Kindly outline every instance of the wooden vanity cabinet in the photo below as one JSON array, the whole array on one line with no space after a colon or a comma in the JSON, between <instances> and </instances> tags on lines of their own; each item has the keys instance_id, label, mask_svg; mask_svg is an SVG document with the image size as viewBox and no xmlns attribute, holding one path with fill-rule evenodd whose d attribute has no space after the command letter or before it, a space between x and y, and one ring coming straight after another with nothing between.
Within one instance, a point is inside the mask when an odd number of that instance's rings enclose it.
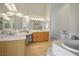
<instances>
[{"instance_id":1,"label":"wooden vanity cabinet","mask_svg":"<svg viewBox=\"0 0 79 59\"><path fill-rule=\"evenodd\" d=\"M49 32L33 32L33 42L38 42L45 41L49 40Z\"/></svg>"},{"instance_id":2,"label":"wooden vanity cabinet","mask_svg":"<svg viewBox=\"0 0 79 59\"><path fill-rule=\"evenodd\" d=\"M24 50L25 44L25 40L15 40L13 41L0 41L0 56L24 56Z\"/></svg>"}]
</instances>

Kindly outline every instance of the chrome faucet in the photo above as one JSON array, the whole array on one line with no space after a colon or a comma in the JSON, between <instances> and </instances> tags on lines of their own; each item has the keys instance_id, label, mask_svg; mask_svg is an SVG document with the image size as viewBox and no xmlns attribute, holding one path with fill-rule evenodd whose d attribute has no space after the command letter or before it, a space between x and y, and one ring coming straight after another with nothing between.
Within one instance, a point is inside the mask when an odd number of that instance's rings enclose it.
<instances>
[{"instance_id":1,"label":"chrome faucet","mask_svg":"<svg viewBox=\"0 0 79 59\"><path fill-rule=\"evenodd\" d=\"M2 30L1 33L1 35L6 35L6 36L10 35L14 35L15 33L13 31L7 30Z\"/></svg>"},{"instance_id":2,"label":"chrome faucet","mask_svg":"<svg viewBox=\"0 0 79 59\"><path fill-rule=\"evenodd\" d=\"M70 38L73 40L79 40L79 38L76 36L74 35Z\"/></svg>"}]
</instances>

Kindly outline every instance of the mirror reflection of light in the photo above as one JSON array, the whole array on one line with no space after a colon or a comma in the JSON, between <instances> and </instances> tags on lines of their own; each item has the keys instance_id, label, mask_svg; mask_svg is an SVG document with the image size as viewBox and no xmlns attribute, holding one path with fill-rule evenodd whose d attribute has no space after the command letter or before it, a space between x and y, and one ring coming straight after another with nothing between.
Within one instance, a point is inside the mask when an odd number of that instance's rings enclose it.
<instances>
[{"instance_id":1,"label":"mirror reflection of light","mask_svg":"<svg viewBox=\"0 0 79 59\"><path fill-rule=\"evenodd\" d=\"M5 14L7 13L3 13L1 14L3 18L7 20L12 20Z\"/></svg>"},{"instance_id":2,"label":"mirror reflection of light","mask_svg":"<svg viewBox=\"0 0 79 59\"><path fill-rule=\"evenodd\" d=\"M24 16L24 18L29 19L31 17L27 16Z\"/></svg>"},{"instance_id":3,"label":"mirror reflection of light","mask_svg":"<svg viewBox=\"0 0 79 59\"><path fill-rule=\"evenodd\" d=\"M13 10L10 5L10 3L5 3L5 5L10 11L14 11Z\"/></svg>"},{"instance_id":4,"label":"mirror reflection of light","mask_svg":"<svg viewBox=\"0 0 79 59\"><path fill-rule=\"evenodd\" d=\"M11 16L15 14L12 12L9 12L5 13L9 16Z\"/></svg>"},{"instance_id":5,"label":"mirror reflection of light","mask_svg":"<svg viewBox=\"0 0 79 59\"><path fill-rule=\"evenodd\" d=\"M13 16L15 14L12 12L6 12L8 13L3 13L0 15L5 16Z\"/></svg>"},{"instance_id":6,"label":"mirror reflection of light","mask_svg":"<svg viewBox=\"0 0 79 59\"><path fill-rule=\"evenodd\" d=\"M4 5L11 11L17 11L16 7L14 3L5 3Z\"/></svg>"},{"instance_id":7,"label":"mirror reflection of light","mask_svg":"<svg viewBox=\"0 0 79 59\"><path fill-rule=\"evenodd\" d=\"M14 3L11 3L12 9L15 11L17 11L16 7Z\"/></svg>"},{"instance_id":8,"label":"mirror reflection of light","mask_svg":"<svg viewBox=\"0 0 79 59\"><path fill-rule=\"evenodd\" d=\"M11 20L9 17L5 16L3 18L7 20Z\"/></svg>"},{"instance_id":9,"label":"mirror reflection of light","mask_svg":"<svg viewBox=\"0 0 79 59\"><path fill-rule=\"evenodd\" d=\"M34 20L37 20L44 21L44 18L35 17L30 19Z\"/></svg>"},{"instance_id":10,"label":"mirror reflection of light","mask_svg":"<svg viewBox=\"0 0 79 59\"><path fill-rule=\"evenodd\" d=\"M23 14L21 13L16 13L16 16L23 17Z\"/></svg>"},{"instance_id":11,"label":"mirror reflection of light","mask_svg":"<svg viewBox=\"0 0 79 59\"><path fill-rule=\"evenodd\" d=\"M5 16L6 16L6 13L3 13L0 15Z\"/></svg>"}]
</instances>

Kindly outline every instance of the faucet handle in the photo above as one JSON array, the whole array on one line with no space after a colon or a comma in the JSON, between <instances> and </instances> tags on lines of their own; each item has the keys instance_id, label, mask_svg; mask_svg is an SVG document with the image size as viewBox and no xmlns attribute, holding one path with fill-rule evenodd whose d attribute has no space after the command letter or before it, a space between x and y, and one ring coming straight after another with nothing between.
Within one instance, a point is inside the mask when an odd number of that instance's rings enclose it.
<instances>
[{"instance_id":1,"label":"faucet handle","mask_svg":"<svg viewBox=\"0 0 79 59\"><path fill-rule=\"evenodd\" d=\"M78 40L78 37L74 35L74 36L71 37L71 39L76 40Z\"/></svg>"}]
</instances>

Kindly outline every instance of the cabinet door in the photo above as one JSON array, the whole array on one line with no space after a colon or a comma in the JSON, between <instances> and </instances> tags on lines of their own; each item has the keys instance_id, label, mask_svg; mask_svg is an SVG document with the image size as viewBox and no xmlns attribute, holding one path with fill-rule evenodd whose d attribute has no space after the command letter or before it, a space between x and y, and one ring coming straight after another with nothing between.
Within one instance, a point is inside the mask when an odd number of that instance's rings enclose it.
<instances>
[{"instance_id":1,"label":"cabinet door","mask_svg":"<svg viewBox=\"0 0 79 59\"><path fill-rule=\"evenodd\" d=\"M39 41L39 37L37 32L34 32L33 35L33 42Z\"/></svg>"},{"instance_id":2,"label":"cabinet door","mask_svg":"<svg viewBox=\"0 0 79 59\"><path fill-rule=\"evenodd\" d=\"M24 47L25 41L23 40L16 40L14 41L1 41L0 44L0 56L23 56L24 54Z\"/></svg>"},{"instance_id":3,"label":"cabinet door","mask_svg":"<svg viewBox=\"0 0 79 59\"><path fill-rule=\"evenodd\" d=\"M49 33L47 32L34 32L33 35L33 42L44 41L50 40L49 39Z\"/></svg>"},{"instance_id":4,"label":"cabinet door","mask_svg":"<svg viewBox=\"0 0 79 59\"><path fill-rule=\"evenodd\" d=\"M40 41L45 41L49 40L49 33L47 32L41 32L39 36Z\"/></svg>"}]
</instances>

